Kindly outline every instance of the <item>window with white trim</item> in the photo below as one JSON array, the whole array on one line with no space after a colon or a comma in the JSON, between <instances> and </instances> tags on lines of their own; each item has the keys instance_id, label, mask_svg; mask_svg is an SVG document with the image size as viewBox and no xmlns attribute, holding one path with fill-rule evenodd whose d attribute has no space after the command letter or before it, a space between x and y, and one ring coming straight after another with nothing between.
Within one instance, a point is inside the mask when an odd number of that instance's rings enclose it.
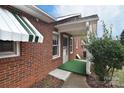
<instances>
[{"instance_id":1,"label":"window with white trim","mask_svg":"<svg viewBox=\"0 0 124 93\"><path fill-rule=\"evenodd\" d=\"M53 49L52 48L53 51L52 52L53 58L59 57L60 55L60 47L59 34L55 32L54 34L53 32L53 39L52 37L53 41L52 39L53 43L52 45Z\"/></svg>"},{"instance_id":2,"label":"window with white trim","mask_svg":"<svg viewBox=\"0 0 124 93\"><path fill-rule=\"evenodd\" d=\"M0 58L5 58L10 57L19 56L20 54L19 47L19 43L11 41L4 41L0 40Z\"/></svg>"},{"instance_id":3,"label":"window with white trim","mask_svg":"<svg viewBox=\"0 0 124 93\"><path fill-rule=\"evenodd\" d=\"M69 45L70 53L73 53L73 37L72 38L71 36Z\"/></svg>"}]
</instances>

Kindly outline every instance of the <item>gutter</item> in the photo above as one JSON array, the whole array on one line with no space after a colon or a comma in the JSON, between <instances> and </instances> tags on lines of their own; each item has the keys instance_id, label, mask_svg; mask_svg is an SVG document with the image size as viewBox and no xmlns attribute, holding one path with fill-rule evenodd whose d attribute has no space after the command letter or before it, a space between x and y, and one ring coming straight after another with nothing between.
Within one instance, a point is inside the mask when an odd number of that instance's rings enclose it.
<instances>
[{"instance_id":1,"label":"gutter","mask_svg":"<svg viewBox=\"0 0 124 93\"><path fill-rule=\"evenodd\" d=\"M37 7L34 5L32 5L32 6L43 13L52 20L55 21L57 20L53 17L49 15L41 9Z\"/></svg>"},{"instance_id":2,"label":"gutter","mask_svg":"<svg viewBox=\"0 0 124 93\"><path fill-rule=\"evenodd\" d=\"M49 15L41 9L37 7L34 5L10 5L13 7L25 12L35 17L40 19L45 22L50 23L57 21L56 20L56 19Z\"/></svg>"}]
</instances>

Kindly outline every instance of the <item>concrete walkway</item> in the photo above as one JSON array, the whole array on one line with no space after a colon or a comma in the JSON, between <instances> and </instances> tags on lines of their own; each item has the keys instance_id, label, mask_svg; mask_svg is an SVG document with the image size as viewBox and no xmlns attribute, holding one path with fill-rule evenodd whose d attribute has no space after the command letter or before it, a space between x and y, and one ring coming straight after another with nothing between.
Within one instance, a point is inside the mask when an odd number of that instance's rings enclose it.
<instances>
[{"instance_id":1,"label":"concrete walkway","mask_svg":"<svg viewBox=\"0 0 124 93\"><path fill-rule=\"evenodd\" d=\"M90 88L86 82L86 77L84 76L72 73L69 77L64 83L63 88Z\"/></svg>"}]
</instances>

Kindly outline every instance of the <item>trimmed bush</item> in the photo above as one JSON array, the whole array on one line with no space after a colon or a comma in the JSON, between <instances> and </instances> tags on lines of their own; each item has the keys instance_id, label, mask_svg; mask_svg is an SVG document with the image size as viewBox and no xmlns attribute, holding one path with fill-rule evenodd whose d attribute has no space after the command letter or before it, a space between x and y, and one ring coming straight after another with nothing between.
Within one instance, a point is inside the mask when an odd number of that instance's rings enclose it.
<instances>
[{"instance_id":1,"label":"trimmed bush","mask_svg":"<svg viewBox=\"0 0 124 93\"><path fill-rule=\"evenodd\" d=\"M122 69L122 67L124 64L124 47L120 42L119 40L113 40L111 37L111 31L109 31L106 27L104 23L103 22L104 33L102 38L96 38L90 42L90 44L88 46L89 51L92 53L93 57L93 59L92 59L94 63L95 71L95 73L99 76L100 80L107 82L111 81L112 79L113 74L115 69Z\"/></svg>"}]
</instances>

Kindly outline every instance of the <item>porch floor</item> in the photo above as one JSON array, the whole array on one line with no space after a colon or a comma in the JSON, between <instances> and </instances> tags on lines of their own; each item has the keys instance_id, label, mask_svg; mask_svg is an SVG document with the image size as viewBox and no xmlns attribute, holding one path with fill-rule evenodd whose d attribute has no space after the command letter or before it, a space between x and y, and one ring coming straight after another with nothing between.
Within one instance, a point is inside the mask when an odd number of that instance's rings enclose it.
<instances>
[{"instance_id":1,"label":"porch floor","mask_svg":"<svg viewBox=\"0 0 124 93\"><path fill-rule=\"evenodd\" d=\"M86 62L75 60L71 60L73 61L69 61L61 65L59 68L60 69L72 72L79 74L86 75Z\"/></svg>"}]
</instances>

